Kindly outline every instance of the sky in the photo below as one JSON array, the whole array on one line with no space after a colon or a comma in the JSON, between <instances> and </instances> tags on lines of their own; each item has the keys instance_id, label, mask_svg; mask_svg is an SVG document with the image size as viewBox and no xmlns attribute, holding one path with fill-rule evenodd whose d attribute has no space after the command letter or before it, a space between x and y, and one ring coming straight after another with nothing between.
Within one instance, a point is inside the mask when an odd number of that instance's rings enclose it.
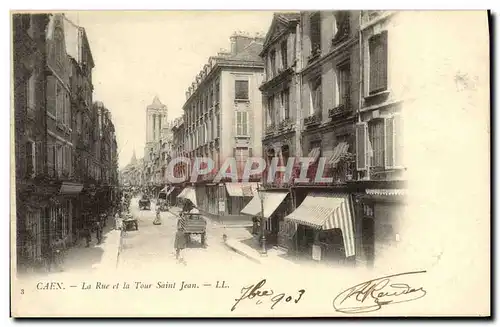
<instances>
[{"instance_id":1,"label":"sky","mask_svg":"<svg viewBox=\"0 0 500 327\"><path fill-rule=\"evenodd\" d=\"M211 55L215 55L222 49L230 49L230 36L236 31L244 31L250 33L267 33L271 23L273 12L269 11L130 11L74 11L65 13L73 22L85 28L95 64L93 72L94 101L102 101L111 112L117 135L120 169L128 164L135 149L138 158L142 158L145 141L146 108L156 95L168 108L169 121L181 116L186 91Z\"/></svg>"}]
</instances>

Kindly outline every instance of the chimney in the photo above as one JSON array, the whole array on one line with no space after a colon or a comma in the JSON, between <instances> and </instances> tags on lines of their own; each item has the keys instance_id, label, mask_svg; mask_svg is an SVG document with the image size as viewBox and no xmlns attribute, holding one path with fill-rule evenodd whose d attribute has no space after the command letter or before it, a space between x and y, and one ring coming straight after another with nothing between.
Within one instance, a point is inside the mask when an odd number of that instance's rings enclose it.
<instances>
[{"instance_id":1,"label":"chimney","mask_svg":"<svg viewBox=\"0 0 500 327\"><path fill-rule=\"evenodd\" d=\"M253 41L253 38L241 32L236 32L230 37L231 45L231 54L234 55L239 53Z\"/></svg>"}]
</instances>

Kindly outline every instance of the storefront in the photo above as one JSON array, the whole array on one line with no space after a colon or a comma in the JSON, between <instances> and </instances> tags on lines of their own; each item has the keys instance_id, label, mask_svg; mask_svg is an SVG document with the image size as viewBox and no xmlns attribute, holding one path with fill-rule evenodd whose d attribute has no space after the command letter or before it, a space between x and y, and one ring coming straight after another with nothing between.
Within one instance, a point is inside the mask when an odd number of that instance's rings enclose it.
<instances>
[{"instance_id":1,"label":"storefront","mask_svg":"<svg viewBox=\"0 0 500 327\"><path fill-rule=\"evenodd\" d=\"M256 193L257 187L257 183L225 183L227 194L226 200L228 210L226 211L230 215L239 215L244 207L249 203Z\"/></svg>"},{"instance_id":2,"label":"storefront","mask_svg":"<svg viewBox=\"0 0 500 327\"><path fill-rule=\"evenodd\" d=\"M280 245L288 248L289 244L287 243L288 238L278 237L280 230L285 229L284 223L280 223L282 214L276 214L274 213L282 211L282 205L284 205L286 199L290 197L289 192L279 191L265 191L260 194L255 195L241 211L240 213L260 219L264 216L265 222L266 239L267 239L268 245ZM279 243L280 238L282 243Z\"/></svg>"},{"instance_id":3,"label":"storefront","mask_svg":"<svg viewBox=\"0 0 500 327\"><path fill-rule=\"evenodd\" d=\"M194 187L190 186L186 186L177 197L178 199L185 200L190 200L195 206L199 206L198 205L196 194L196 191Z\"/></svg>"},{"instance_id":4,"label":"storefront","mask_svg":"<svg viewBox=\"0 0 500 327\"><path fill-rule=\"evenodd\" d=\"M351 199L348 194L334 194L330 193L310 192L295 211L285 217L284 219L297 224L295 241L297 245L297 253L304 253L316 261L325 260L339 262L353 261L356 255L355 244L355 234L353 208Z\"/></svg>"},{"instance_id":5,"label":"storefront","mask_svg":"<svg viewBox=\"0 0 500 327\"><path fill-rule=\"evenodd\" d=\"M362 257L365 264L372 267L378 261L384 261L383 258L389 256L397 250L404 237L402 233L402 220L406 203L406 193L405 189L366 189L366 193L360 197L361 227L361 241Z\"/></svg>"}]
</instances>

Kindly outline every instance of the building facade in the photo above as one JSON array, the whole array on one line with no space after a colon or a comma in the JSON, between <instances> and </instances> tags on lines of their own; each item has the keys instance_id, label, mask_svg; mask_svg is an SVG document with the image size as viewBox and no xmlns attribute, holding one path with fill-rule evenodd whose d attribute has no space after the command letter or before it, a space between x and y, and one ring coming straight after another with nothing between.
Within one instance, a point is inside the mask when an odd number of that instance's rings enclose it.
<instances>
[{"instance_id":1,"label":"building facade","mask_svg":"<svg viewBox=\"0 0 500 327\"><path fill-rule=\"evenodd\" d=\"M356 147L358 153L356 163L358 188L365 191L357 194L360 237L360 259L369 264L374 264L375 258L379 259L398 246L404 237L401 227L406 195L406 166L404 160L404 137L403 120L405 103L412 101L405 88L404 74L401 70L404 56L399 56L404 35L401 31L408 30L410 20L406 18L408 14L404 12L374 11L364 11L361 18L362 52L362 73L363 79L359 110L359 121L356 125Z\"/></svg>"},{"instance_id":2,"label":"building facade","mask_svg":"<svg viewBox=\"0 0 500 327\"><path fill-rule=\"evenodd\" d=\"M394 59L389 62L388 58L399 58L395 44L405 35L400 32L407 21L404 13L372 11L313 11L309 12L275 14L261 54L265 63L266 78L260 88L264 99L264 132L262 138L265 159L268 165L275 159L279 166L293 165L289 182L283 180L283 173L266 170L262 180L265 192L262 202L266 227L266 238L270 246L277 245L315 259L351 264L372 265L375 257L396 246L402 236L399 227L405 203L405 167L403 159L402 103L406 100L404 82L396 72L403 62ZM261 217L261 200L255 196L241 213ZM296 157L309 157L310 162L305 181L299 180L301 167Z\"/></svg>"},{"instance_id":3,"label":"building facade","mask_svg":"<svg viewBox=\"0 0 500 327\"><path fill-rule=\"evenodd\" d=\"M197 157L211 158L215 165L214 173L195 179L196 196L199 208L213 214L221 214L226 215L239 214L244 205L251 199L247 196L243 197L241 179L246 161L249 157L262 155L261 137L262 133L262 96L258 88L262 82L264 66L259 54L262 50L263 41L262 37L252 37L242 34L234 34L231 38L231 51L218 53L218 55L209 58L209 62L204 66L186 93L186 101L184 105L185 154L193 160ZM212 183L215 175L227 158L236 158L237 177L230 181L226 179L216 184ZM189 178L192 172L188 172Z\"/></svg>"},{"instance_id":4,"label":"building facade","mask_svg":"<svg viewBox=\"0 0 500 327\"><path fill-rule=\"evenodd\" d=\"M71 22L63 14L13 14L14 48L14 89L16 180L17 248L18 262L22 267L46 264L54 247L59 245L70 246L77 240L78 231L85 226L85 219L96 219L99 212L94 212L92 216L85 213L93 209L92 200L86 201L87 194L96 195L96 188L92 187L92 193L86 191L101 177L101 164L98 116L92 105L92 69L94 65L85 30ZM111 141L112 146L111 155L116 159L116 142Z\"/></svg>"},{"instance_id":5,"label":"building facade","mask_svg":"<svg viewBox=\"0 0 500 327\"><path fill-rule=\"evenodd\" d=\"M262 142L264 159L267 167L271 166L273 158L278 158L281 164L286 165L288 159L293 160L302 155L301 129L300 86L300 30L300 13L276 13L267 34L263 49L260 55L263 59L265 64L265 78L259 89L263 93L264 120ZM265 213L267 220L266 228L269 242L287 246L289 239L285 234L286 228L283 218L294 209L290 192L290 184L280 178L280 174L269 176L269 168L264 173L262 181L267 192L265 202L275 201L277 205L273 210Z\"/></svg>"},{"instance_id":6,"label":"building facade","mask_svg":"<svg viewBox=\"0 0 500 327\"><path fill-rule=\"evenodd\" d=\"M48 198L43 190L43 185L49 184L46 150L47 140L46 97L45 97L47 65L46 28L50 19L49 14L14 14L12 18L13 36L13 73L15 146L16 214L16 255L17 263L20 267L35 263L41 264L45 255L48 251L48 229L46 215L46 209L49 203Z\"/></svg>"}]
</instances>

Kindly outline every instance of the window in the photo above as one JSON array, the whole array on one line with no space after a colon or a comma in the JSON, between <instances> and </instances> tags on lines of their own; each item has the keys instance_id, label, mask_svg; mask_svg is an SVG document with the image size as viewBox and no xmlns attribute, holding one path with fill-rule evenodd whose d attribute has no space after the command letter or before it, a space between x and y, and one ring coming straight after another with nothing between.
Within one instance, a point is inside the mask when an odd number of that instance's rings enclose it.
<instances>
[{"instance_id":1,"label":"window","mask_svg":"<svg viewBox=\"0 0 500 327\"><path fill-rule=\"evenodd\" d=\"M275 76L277 72L276 71L276 51L274 50L273 49L270 53L270 58L271 72L271 76L273 77Z\"/></svg>"},{"instance_id":2,"label":"window","mask_svg":"<svg viewBox=\"0 0 500 327\"><path fill-rule=\"evenodd\" d=\"M214 90L214 94L215 102L218 103L220 102L220 86L219 81L216 81Z\"/></svg>"},{"instance_id":3,"label":"window","mask_svg":"<svg viewBox=\"0 0 500 327\"><path fill-rule=\"evenodd\" d=\"M238 100L248 100L249 96L248 83L248 81L238 80L236 81L235 82L235 99Z\"/></svg>"},{"instance_id":4,"label":"window","mask_svg":"<svg viewBox=\"0 0 500 327\"><path fill-rule=\"evenodd\" d=\"M387 63L388 59L387 46L387 31L382 32L382 33L372 36L369 40L369 93L374 94L383 91L387 90Z\"/></svg>"},{"instance_id":5,"label":"window","mask_svg":"<svg viewBox=\"0 0 500 327\"><path fill-rule=\"evenodd\" d=\"M26 154L26 174L27 178L31 178L34 177L36 170L36 163L35 159L36 157L36 153L35 142L29 141L27 141L25 146Z\"/></svg>"},{"instance_id":6,"label":"window","mask_svg":"<svg viewBox=\"0 0 500 327\"><path fill-rule=\"evenodd\" d=\"M290 108L289 97L289 89L287 88L281 92L281 99L282 117L285 119L289 119Z\"/></svg>"},{"instance_id":7,"label":"window","mask_svg":"<svg viewBox=\"0 0 500 327\"><path fill-rule=\"evenodd\" d=\"M274 106L274 95L270 95L267 99L267 126L271 126L275 117Z\"/></svg>"},{"instance_id":8,"label":"window","mask_svg":"<svg viewBox=\"0 0 500 327\"><path fill-rule=\"evenodd\" d=\"M321 140L314 140L316 141L311 141L310 143L309 152L308 150L309 154L313 149L317 148L321 149Z\"/></svg>"},{"instance_id":9,"label":"window","mask_svg":"<svg viewBox=\"0 0 500 327\"><path fill-rule=\"evenodd\" d=\"M63 33L61 29L57 28L55 32L55 38L54 36L55 44L55 57L57 62L61 65L63 64L64 54L65 53L64 48L64 42Z\"/></svg>"},{"instance_id":10,"label":"window","mask_svg":"<svg viewBox=\"0 0 500 327\"><path fill-rule=\"evenodd\" d=\"M245 112L239 111L237 112L236 113L236 135L239 136L248 136L248 112Z\"/></svg>"},{"instance_id":11,"label":"window","mask_svg":"<svg viewBox=\"0 0 500 327\"><path fill-rule=\"evenodd\" d=\"M35 100L35 74L36 73L32 72L28 80L27 87L27 104L28 110L35 110L35 105L36 107Z\"/></svg>"},{"instance_id":12,"label":"window","mask_svg":"<svg viewBox=\"0 0 500 327\"><path fill-rule=\"evenodd\" d=\"M310 83L310 113L311 115L316 114L320 114L322 110L322 87L321 76L320 76L316 78Z\"/></svg>"},{"instance_id":13,"label":"window","mask_svg":"<svg viewBox=\"0 0 500 327\"><path fill-rule=\"evenodd\" d=\"M287 49L287 40L286 40L281 43L281 57L282 67L283 69L287 69L288 67L287 54L288 56Z\"/></svg>"},{"instance_id":14,"label":"window","mask_svg":"<svg viewBox=\"0 0 500 327\"><path fill-rule=\"evenodd\" d=\"M242 176L246 163L249 157L249 149L247 148L236 148L235 151L235 159L237 167L237 171L239 172L239 176Z\"/></svg>"},{"instance_id":15,"label":"window","mask_svg":"<svg viewBox=\"0 0 500 327\"><path fill-rule=\"evenodd\" d=\"M375 119L370 122L368 126L369 142L368 150L368 154L370 158L370 167L385 167L385 132L384 119Z\"/></svg>"},{"instance_id":16,"label":"window","mask_svg":"<svg viewBox=\"0 0 500 327\"><path fill-rule=\"evenodd\" d=\"M221 134L220 127L221 129L220 122L220 114L217 114L216 117L216 124L217 122L216 129L216 136L219 137L220 137L220 132Z\"/></svg>"},{"instance_id":17,"label":"window","mask_svg":"<svg viewBox=\"0 0 500 327\"><path fill-rule=\"evenodd\" d=\"M77 116L76 120L76 124L77 132L80 134L82 130L82 118L81 113L78 113Z\"/></svg>"},{"instance_id":18,"label":"window","mask_svg":"<svg viewBox=\"0 0 500 327\"><path fill-rule=\"evenodd\" d=\"M338 94L337 105L349 105L350 101L351 86L350 65L348 62L338 67L337 72Z\"/></svg>"},{"instance_id":19,"label":"window","mask_svg":"<svg viewBox=\"0 0 500 327\"><path fill-rule=\"evenodd\" d=\"M320 12L314 12L310 17L310 30L311 50L311 54L314 55L320 52L321 48L321 21Z\"/></svg>"}]
</instances>

